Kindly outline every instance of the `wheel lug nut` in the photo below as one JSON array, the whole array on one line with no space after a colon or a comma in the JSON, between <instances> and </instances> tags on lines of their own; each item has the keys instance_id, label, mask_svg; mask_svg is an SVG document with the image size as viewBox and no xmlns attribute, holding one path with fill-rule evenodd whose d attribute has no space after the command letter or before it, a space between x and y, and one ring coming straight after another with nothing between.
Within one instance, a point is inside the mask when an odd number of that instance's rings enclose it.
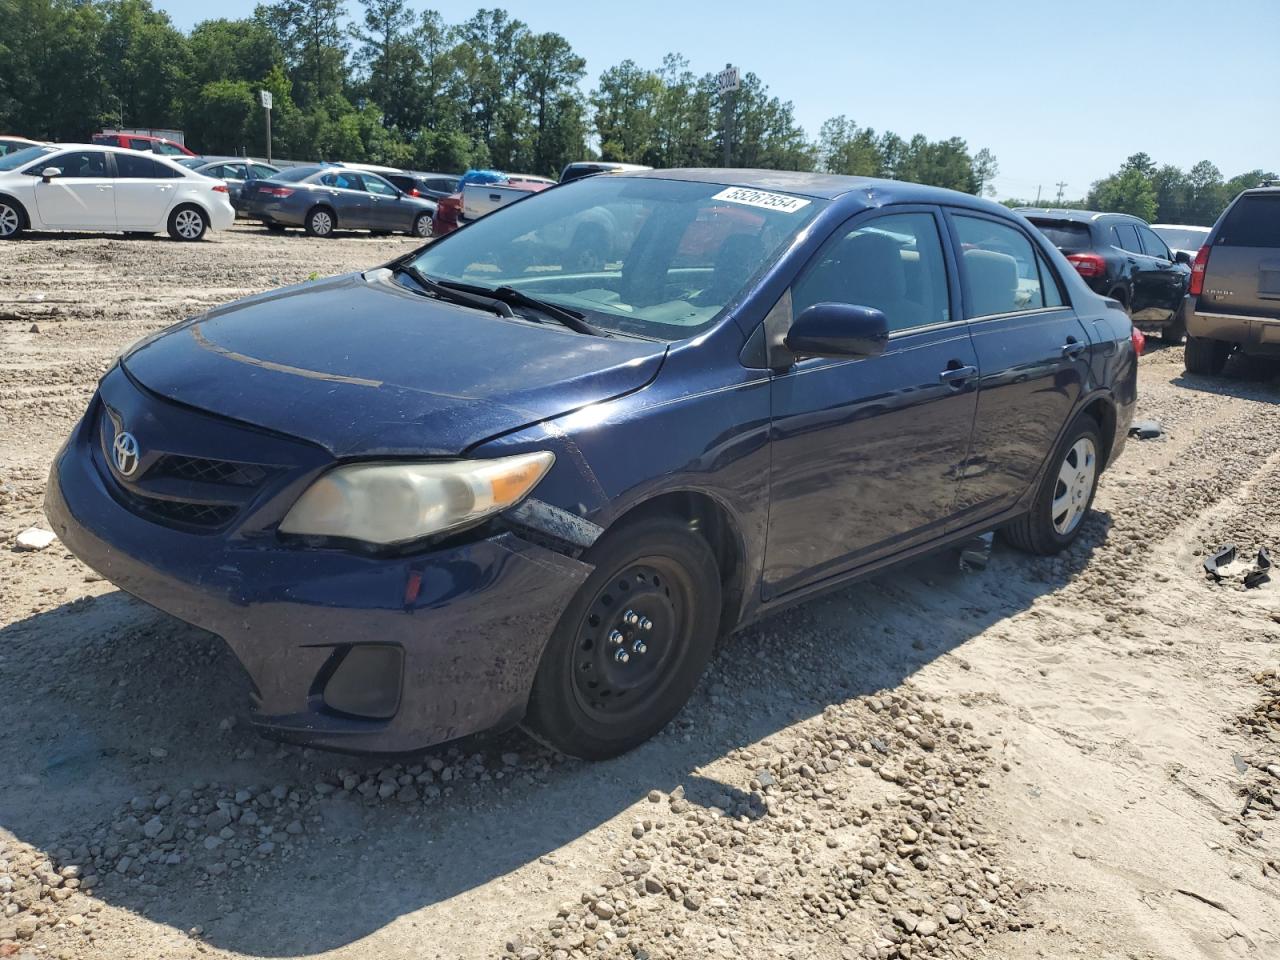
<instances>
[{"instance_id":1,"label":"wheel lug nut","mask_svg":"<svg viewBox=\"0 0 1280 960\"><path fill-rule=\"evenodd\" d=\"M636 625L640 618L634 611L629 609L623 614L623 621L629 625Z\"/></svg>"},{"instance_id":2,"label":"wheel lug nut","mask_svg":"<svg viewBox=\"0 0 1280 960\"><path fill-rule=\"evenodd\" d=\"M652 623L650 619L646 617L639 619L639 626L641 630L648 631L652 629Z\"/></svg>"},{"instance_id":3,"label":"wheel lug nut","mask_svg":"<svg viewBox=\"0 0 1280 960\"><path fill-rule=\"evenodd\" d=\"M632 652L638 655L644 655L647 651L647 647L642 640L636 640L632 646Z\"/></svg>"},{"instance_id":4,"label":"wheel lug nut","mask_svg":"<svg viewBox=\"0 0 1280 960\"><path fill-rule=\"evenodd\" d=\"M624 638L621 632L615 629L610 632L608 639L610 643L616 646L621 645L623 642Z\"/></svg>"},{"instance_id":5,"label":"wheel lug nut","mask_svg":"<svg viewBox=\"0 0 1280 960\"><path fill-rule=\"evenodd\" d=\"M626 664L630 658L627 652L622 649L618 649L615 653L615 662Z\"/></svg>"}]
</instances>

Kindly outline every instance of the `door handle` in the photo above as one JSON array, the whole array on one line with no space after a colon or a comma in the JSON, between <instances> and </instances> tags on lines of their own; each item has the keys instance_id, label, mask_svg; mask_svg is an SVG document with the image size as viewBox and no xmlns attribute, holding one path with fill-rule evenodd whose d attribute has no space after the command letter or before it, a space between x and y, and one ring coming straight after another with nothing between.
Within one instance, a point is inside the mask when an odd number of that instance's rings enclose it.
<instances>
[{"instance_id":1,"label":"door handle","mask_svg":"<svg viewBox=\"0 0 1280 960\"><path fill-rule=\"evenodd\" d=\"M939 380L943 383L956 387L962 386L964 382L973 377L978 373L977 367L970 365L960 365L950 366L939 373ZM952 361L953 364L959 364L959 361Z\"/></svg>"},{"instance_id":2,"label":"door handle","mask_svg":"<svg viewBox=\"0 0 1280 960\"><path fill-rule=\"evenodd\" d=\"M1068 337L1067 341L1062 348L1062 356L1073 360L1078 358L1087 350L1087 345L1078 341L1073 337Z\"/></svg>"}]
</instances>

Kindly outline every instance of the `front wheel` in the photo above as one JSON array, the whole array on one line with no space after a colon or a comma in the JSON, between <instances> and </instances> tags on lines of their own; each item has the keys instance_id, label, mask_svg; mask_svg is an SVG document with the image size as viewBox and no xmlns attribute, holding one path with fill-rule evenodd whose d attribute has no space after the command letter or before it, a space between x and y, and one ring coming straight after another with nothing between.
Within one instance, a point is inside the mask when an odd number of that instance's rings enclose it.
<instances>
[{"instance_id":1,"label":"front wheel","mask_svg":"<svg viewBox=\"0 0 1280 960\"><path fill-rule=\"evenodd\" d=\"M605 535L583 558L596 566L567 607L544 652L535 678L524 726L537 739L568 755L594 760L607 759L634 748L657 733L680 711L693 691L711 655L718 631L721 599L718 565L707 542L674 517L633 522Z\"/></svg>"},{"instance_id":2,"label":"front wheel","mask_svg":"<svg viewBox=\"0 0 1280 960\"><path fill-rule=\"evenodd\" d=\"M1068 547L1075 540L1092 505L1100 472L1101 437L1096 422L1086 414L1076 420L1059 445L1028 512L1004 529L1004 537L1013 546L1026 552L1048 555L1055 554Z\"/></svg>"},{"instance_id":3,"label":"front wheel","mask_svg":"<svg viewBox=\"0 0 1280 960\"><path fill-rule=\"evenodd\" d=\"M197 241L202 238L208 227L208 220L202 210L192 206L184 206L178 208L171 214L168 225L168 232L171 238L181 241Z\"/></svg>"},{"instance_id":4,"label":"front wheel","mask_svg":"<svg viewBox=\"0 0 1280 960\"><path fill-rule=\"evenodd\" d=\"M414 221L411 234L422 239L431 236L432 226L432 216L428 213L422 213L417 216Z\"/></svg>"},{"instance_id":5,"label":"front wheel","mask_svg":"<svg viewBox=\"0 0 1280 960\"><path fill-rule=\"evenodd\" d=\"M1195 375L1216 376L1222 372L1230 353L1231 346L1228 342L1187 335L1184 353L1184 367L1187 372Z\"/></svg>"},{"instance_id":6,"label":"front wheel","mask_svg":"<svg viewBox=\"0 0 1280 960\"><path fill-rule=\"evenodd\" d=\"M0 200L0 239L11 239L18 236L22 231L24 223L22 213L15 204L5 200Z\"/></svg>"}]
</instances>

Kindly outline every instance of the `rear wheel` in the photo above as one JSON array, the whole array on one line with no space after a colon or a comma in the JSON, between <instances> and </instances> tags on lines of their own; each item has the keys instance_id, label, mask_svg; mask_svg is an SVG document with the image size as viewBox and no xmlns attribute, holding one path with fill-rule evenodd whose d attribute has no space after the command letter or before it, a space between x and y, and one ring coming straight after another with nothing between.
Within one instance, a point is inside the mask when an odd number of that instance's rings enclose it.
<instances>
[{"instance_id":1,"label":"rear wheel","mask_svg":"<svg viewBox=\"0 0 1280 960\"><path fill-rule=\"evenodd\" d=\"M604 536L584 557L596 567L568 605L544 652L534 682L524 727L537 739L566 754L587 759L607 759L633 748L657 733L680 711L693 691L711 655L718 631L721 593L717 563L707 542L677 519L657 518L629 524Z\"/></svg>"},{"instance_id":2,"label":"rear wheel","mask_svg":"<svg viewBox=\"0 0 1280 960\"><path fill-rule=\"evenodd\" d=\"M1230 354L1231 345L1224 341L1187 335L1184 356L1184 366L1187 372L1195 375L1216 376L1221 373Z\"/></svg>"},{"instance_id":3,"label":"rear wheel","mask_svg":"<svg viewBox=\"0 0 1280 960\"><path fill-rule=\"evenodd\" d=\"M22 232L25 222L24 214L16 202L5 199L0 199L0 239L11 239L18 236Z\"/></svg>"},{"instance_id":4,"label":"rear wheel","mask_svg":"<svg viewBox=\"0 0 1280 960\"><path fill-rule=\"evenodd\" d=\"M1066 548L1076 539L1093 500L1100 471L1101 436L1096 422L1087 415L1080 415L1063 438L1037 491L1029 512L1004 528L1004 537L1010 544L1023 551L1046 555L1054 554Z\"/></svg>"},{"instance_id":5,"label":"rear wheel","mask_svg":"<svg viewBox=\"0 0 1280 960\"><path fill-rule=\"evenodd\" d=\"M1162 342L1171 345L1181 344L1186 333L1185 320L1180 309L1169 322L1161 329L1160 334Z\"/></svg>"},{"instance_id":6,"label":"rear wheel","mask_svg":"<svg viewBox=\"0 0 1280 960\"><path fill-rule=\"evenodd\" d=\"M196 207L188 205L177 208L170 216L168 226L168 232L171 238L181 241L197 241L202 238L208 227L208 219L202 210Z\"/></svg>"},{"instance_id":7,"label":"rear wheel","mask_svg":"<svg viewBox=\"0 0 1280 960\"><path fill-rule=\"evenodd\" d=\"M328 238L332 236L335 226L335 219L332 210L326 207L316 207L308 214L305 225L307 233L314 237Z\"/></svg>"}]
</instances>

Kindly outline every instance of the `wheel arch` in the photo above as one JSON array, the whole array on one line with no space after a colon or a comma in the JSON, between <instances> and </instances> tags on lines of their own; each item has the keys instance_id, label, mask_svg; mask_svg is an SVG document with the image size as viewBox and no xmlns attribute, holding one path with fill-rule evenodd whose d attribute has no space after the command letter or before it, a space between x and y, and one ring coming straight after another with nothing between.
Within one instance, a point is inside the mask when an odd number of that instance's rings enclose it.
<instances>
[{"instance_id":1,"label":"wheel arch","mask_svg":"<svg viewBox=\"0 0 1280 960\"><path fill-rule=\"evenodd\" d=\"M1097 423L1103 446L1101 457L1101 470L1109 465L1111 453L1115 446L1117 418L1117 413L1114 401L1108 394L1101 393L1085 400L1077 416L1089 416Z\"/></svg>"},{"instance_id":2,"label":"wheel arch","mask_svg":"<svg viewBox=\"0 0 1280 960\"><path fill-rule=\"evenodd\" d=\"M716 558L722 589L722 607L720 617L720 635L727 635L736 625L741 614L747 583L747 550L741 527L731 510L717 498L702 490L684 489L664 492L629 506L608 525L606 532L616 530L628 523L644 518L658 516L676 517L686 522L690 530L706 540Z\"/></svg>"},{"instance_id":3,"label":"wheel arch","mask_svg":"<svg viewBox=\"0 0 1280 960\"><path fill-rule=\"evenodd\" d=\"M315 211L321 209L328 211L332 219L334 230L339 226L339 216L337 210L334 205L325 200L318 200L307 208L303 220L304 226Z\"/></svg>"},{"instance_id":4,"label":"wheel arch","mask_svg":"<svg viewBox=\"0 0 1280 960\"><path fill-rule=\"evenodd\" d=\"M211 226L213 221L211 211L200 201L192 198L184 197L175 202L169 211L165 219L166 224L170 223L177 212L186 207L191 207L199 210L204 217L207 223Z\"/></svg>"},{"instance_id":5,"label":"wheel arch","mask_svg":"<svg viewBox=\"0 0 1280 960\"><path fill-rule=\"evenodd\" d=\"M31 220L29 212L24 203L15 196L6 192L0 192L0 199L15 208L19 215L21 227L24 229L31 229Z\"/></svg>"}]
</instances>

